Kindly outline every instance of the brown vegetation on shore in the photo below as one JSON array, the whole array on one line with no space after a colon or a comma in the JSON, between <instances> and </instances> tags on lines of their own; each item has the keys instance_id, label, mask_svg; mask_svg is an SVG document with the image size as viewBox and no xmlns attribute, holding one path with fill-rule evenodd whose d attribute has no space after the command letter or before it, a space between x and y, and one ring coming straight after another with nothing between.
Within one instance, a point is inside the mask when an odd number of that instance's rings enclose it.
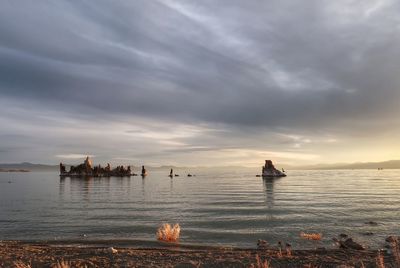
<instances>
[{"instance_id":1,"label":"brown vegetation on shore","mask_svg":"<svg viewBox=\"0 0 400 268\"><path fill-rule=\"evenodd\" d=\"M163 224L158 230L156 234L157 238L159 241L170 242L176 242L179 240L180 232L180 228L179 224L176 224L173 226L169 224Z\"/></svg>"},{"instance_id":2,"label":"brown vegetation on shore","mask_svg":"<svg viewBox=\"0 0 400 268\"><path fill-rule=\"evenodd\" d=\"M246 249L224 248L185 248L181 247L150 249L140 249L117 247L116 251L111 251L109 246L87 246L39 244L7 241L0 243L0 267L34 268L39 267L63 268L78 267L182 267L251 267L255 268L302 267L366 267L400 267L394 254L387 252L379 252L375 250L351 250L341 249L319 250L293 250L289 256L283 251L280 257L278 249Z\"/></svg>"},{"instance_id":3,"label":"brown vegetation on shore","mask_svg":"<svg viewBox=\"0 0 400 268\"><path fill-rule=\"evenodd\" d=\"M252 264L248 267L253 268L271 268L267 259L263 259L265 260L263 262L257 253L256 258L256 263L254 264Z\"/></svg>"},{"instance_id":4,"label":"brown vegetation on shore","mask_svg":"<svg viewBox=\"0 0 400 268\"><path fill-rule=\"evenodd\" d=\"M31 265L27 263L25 263L22 261L15 261L14 264L15 268L31 268Z\"/></svg>"},{"instance_id":5,"label":"brown vegetation on shore","mask_svg":"<svg viewBox=\"0 0 400 268\"><path fill-rule=\"evenodd\" d=\"M306 239L310 240L314 240L318 241L322 239L322 234L318 233L307 233L301 232L300 235L300 237Z\"/></svg>"}]
</instances>

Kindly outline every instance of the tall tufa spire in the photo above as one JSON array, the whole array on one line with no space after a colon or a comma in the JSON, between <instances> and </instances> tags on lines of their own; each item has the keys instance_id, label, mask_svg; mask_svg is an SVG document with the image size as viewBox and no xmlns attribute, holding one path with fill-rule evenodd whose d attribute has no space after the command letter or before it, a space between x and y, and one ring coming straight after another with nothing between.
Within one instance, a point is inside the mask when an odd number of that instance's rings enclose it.
<instances>
[{"instance_id":1,"label":"tall tufa spire","mask_svg":"<svg viewBox=\"0 0 400 268\"><path fill-rule=\"evenodd\" d=\"M84 164L87 166L85 167L92 168L92 162L90 158L89 157L88 155L84 162Z\"/></svg>"}]
</instances>

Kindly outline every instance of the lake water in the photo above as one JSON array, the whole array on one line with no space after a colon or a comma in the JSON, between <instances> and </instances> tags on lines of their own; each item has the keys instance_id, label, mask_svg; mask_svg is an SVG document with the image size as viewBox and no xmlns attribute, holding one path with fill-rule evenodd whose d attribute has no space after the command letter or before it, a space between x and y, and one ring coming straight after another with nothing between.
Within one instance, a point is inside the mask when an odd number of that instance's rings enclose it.
<instances>
[{"instance_id":1,"label":"lake water","mask_svg":"<svg viewBox=\"0 0 400 268\"><path fill-rule=\"evenodd\" d=\"M198 172L196 177L167 177L168 171L160 172L150 171L150 175L144 179L140 177L122 178L98 178L84 179L70 178L60 179L56 172L0 173L0 240L71 240L78 241L101 240L124 241L137 246L159 246L154 235L162 223L179 223L181 227L181 243L186 244L255 247L258 239L264 239L273 244L280 240L290 242L296 248L323 246L332 246L332 237L344 232L357 240L374 248L382 246L386 235L400 235L400 170L304 171L287 171L289 177L272 180L264 180L247 171L202 173ZM304 241L299 236L300 232L315 232L324 234L321 242ZM377 225L365 224L373 220ZM373 232L366 237L365 232Z\"/></svg>"}]
</instances>

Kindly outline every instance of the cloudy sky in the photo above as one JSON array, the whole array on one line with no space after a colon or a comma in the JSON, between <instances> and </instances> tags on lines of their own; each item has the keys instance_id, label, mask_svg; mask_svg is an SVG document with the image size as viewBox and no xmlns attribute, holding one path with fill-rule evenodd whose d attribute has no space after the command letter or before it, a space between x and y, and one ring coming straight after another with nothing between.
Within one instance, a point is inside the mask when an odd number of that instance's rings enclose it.
<instances>
[{"instance_id":1,"label":"cloudy sky","mask_svg":"<svg viewBox=\"0 0 400 268\"><path fill-rule=\"evenodd\" d=\"M84 154L93 155L96 162L162 165L261 165L264 159L272 159L276 162L298 165L318 163L368 161L377 161L400 158L400 2L396 0L324 0L212 1L124 0L52 1L4 0L0 5L0 163L28 161L38 163L79 162Z\"/></svg>"}]
</instances>

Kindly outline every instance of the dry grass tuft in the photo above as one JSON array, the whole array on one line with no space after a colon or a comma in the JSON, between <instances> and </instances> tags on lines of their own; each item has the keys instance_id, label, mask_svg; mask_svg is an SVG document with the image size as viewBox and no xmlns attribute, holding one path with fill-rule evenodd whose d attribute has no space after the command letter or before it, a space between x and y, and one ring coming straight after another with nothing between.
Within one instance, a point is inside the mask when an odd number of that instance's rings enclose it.
<instances>
[{"instance_id":1,"label":"dry grass tuft","mask_svg":"<svg viewBox=\"0 0 400 268\"><path fill-rule=\"evenodd\" d=\"M278 250L279 250L277 254L278 259L279 258L282 258L283 257L282 250L282 242L280 241L278 241Z\"/></svg>"},{"instance_id":2,"label":"dry grass tuft","mask_svg":"<svg viewBox=\"0 0 400 268\"><path fill-rule=\"evenodd\" d=\"M394 257L396 264L400 266L400 247L399 243L398 238L397 238L393 240L390 244L392 251L392 253Z\"/></svg>"},{"instance_id":3,"label":"dry grass tuft","mask_svg":"<svg viewBox=\"0 0 400 268\"><path fill-rule=\"evenodd\" d=\"M51 267L53 268L71 268L71 264L69 262L62 260L61 261L56 263L56 264Z\"/></svg>"},{"instance_id":4,"label":"dry grass tuft","mask_svg":"<svg viewBox=\"0 0 400 268\"><path fill-rule=\"evenodd\" d=\"M321 267L313 265L314 264L308 263L310 264L306 264L305 263L304 268L321 268ZM341 266L336 266L339 267ZM346 268L345 266L344 268Z\"/></svg>"},{"instance_id":5,"label":"dry grass tuft","mask_svg":"<svg viewBox=\"0 0 400 268\"><path fill-rule=\"evenodd\" d=\"M305 239L318 241L322 239L322 234L318 233L307 233L301 232L300 235L300 237Z\"/></svg>"},{"instance_id":6,"label":"dry grass tuft","mask_svg":"<svg viewBox=\"0 0 400 268\"><path fill-rule=\"evenodd\" d=\"M166 242L176 242L179 240L180 232L180 228L179 224L174 224L176 225L172 226L169 224L163 224L158 230L156 234L158 240Z\"/></svg>"},{"instance_id":7,"label":"dry grass tuft","mask_svg":"<svg viewBox=\"0 0 400 268\"><path fill-rule=\"evenodd\" d=\"M286 248L286 255L289 257L293 256L292 255L292 249L291 245L288 245L287 243L285 250Z\"/></svg>"},{"instance_id":8,"label":"dry grass tuft","mask_svg":"<svg viewBox=\"0 0 400 268\"><path fill-rule=\"evenodd\" d=\"M16 261L15 263L14 261L15 268L31 268L31 265L29 264L27 264L22 261Z\"/></svg>"},{"instance_id":9,"label":"dry grass tuft","mask_svg":"<svg viewBox=\"0 0 400 268\"><path fill-rule=\"evenodd\" d=\"M53 268L69 268L73 267L82 268L87 268L86 265L82 266L72 266L70 262L62 260L51 266ZM31 264L27 264L22 261L16 261L15 263L14 261L15 268L32 268Z\"/></svg>"},{"instance_id":10,"label":"dry grass tuft","mask_svg":"<svg viewBox=\"0 0 400 268\"><path fill-rule=\"evenodd\" d=\"M379 250L379 253L376 260L376 266L379 268L385 268L384 258L381 252Z\"/></svg>"},{"instance_id":11,"label":"dry grass tuft","mask_svg":"<svg viewBox=\"0 0 400 268\"><path fill-rule=\"evenodd\" d=\"M263 262L257 253L256 258L256 262L255 264L251 264L250 267L253 268L271 268L271 267L267 259L266 258Z\"/></svg>"}]
</instances>

